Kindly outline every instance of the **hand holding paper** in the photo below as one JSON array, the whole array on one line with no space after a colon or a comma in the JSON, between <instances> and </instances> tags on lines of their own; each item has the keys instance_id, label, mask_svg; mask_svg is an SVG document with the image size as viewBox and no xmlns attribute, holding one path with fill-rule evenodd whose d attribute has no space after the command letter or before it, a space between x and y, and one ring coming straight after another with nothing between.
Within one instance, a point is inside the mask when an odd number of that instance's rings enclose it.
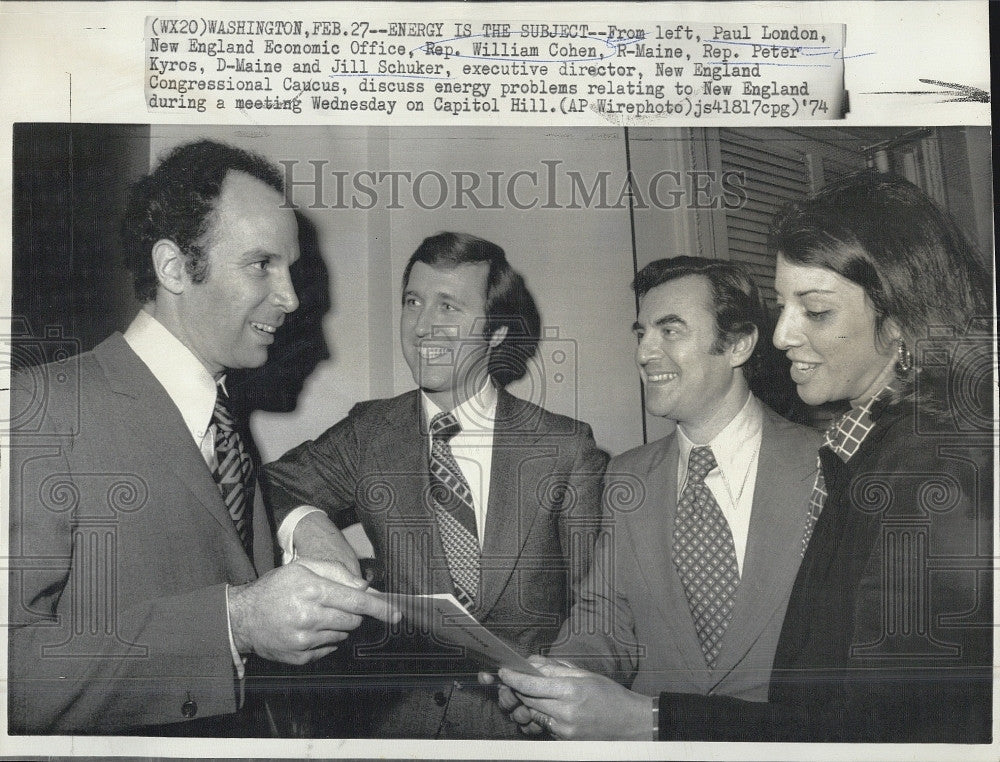
<instances>
[{"instance_id":1,"label":"hand holding paper","mask_svg":"<svg viewBox=\"0 0 1000 762\"><path fill-rule=\"evenodd\" d=\"M511 713L511 718L520 724L525 733L534 734L544 727L556 738L578 740L652 740L654 736L653 698L636 693L603 676L539 656L532 656L529 661L541 675L529 675L506 667L500 668L499 677L503 682L500 693L500 705Z\"/></svg>"},{"instance_id":2,"label":"hand holding paper","mask_svg":"<svg viewBox=\"0 0 1000 762\"><path fill-rule=\"evenodd\" d=\"M405 617L444 646L450 645L464 648L468 657L475 659L492 669L507 667L523 673L539 675L529 661L519 654L504 640L492 633L481 624L450 594L416 596L393 594L385 596Z\"/></svg>"}]
</instances>

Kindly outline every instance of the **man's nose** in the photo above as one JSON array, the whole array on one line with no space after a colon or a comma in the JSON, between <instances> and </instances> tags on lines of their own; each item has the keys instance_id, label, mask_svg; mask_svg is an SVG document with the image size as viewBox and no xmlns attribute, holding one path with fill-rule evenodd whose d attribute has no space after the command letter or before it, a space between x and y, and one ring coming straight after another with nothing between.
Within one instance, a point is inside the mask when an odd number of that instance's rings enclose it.
<instances>
[{"instance_id":1,"label":"man's nose","mask_svg":"<svg viewBox=\"0 0 1000 762\"><path fill-rule=\"evenodd\" d=\"M285 270L275 275L276 279L272 293L272 300L274 304L280 308L286 313L294 312L299 307L299 300L296 294L289 270Z\"/></svg>"},{"instance_id":2,"label":"man's nose","mask_svg":"<svg viewBox=\"0 0 1000 762\"><path fill-rule=\"evenodd\" d=\"M638 364L644 365L663 354L658 343L652 335L648 333L640 339L636 351L636 360Z\"/></svg>"}]
</instances>

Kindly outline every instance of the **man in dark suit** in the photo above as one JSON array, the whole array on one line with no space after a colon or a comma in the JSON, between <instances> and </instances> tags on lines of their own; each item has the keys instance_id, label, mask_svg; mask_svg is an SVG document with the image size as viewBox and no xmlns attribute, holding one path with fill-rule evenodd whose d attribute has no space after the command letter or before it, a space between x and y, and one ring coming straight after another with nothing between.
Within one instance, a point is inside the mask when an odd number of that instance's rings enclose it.
<instances>
[{"instance_id":1,"label":"man in dark suit","mask_svg":"<svg viewBox=\"0 0 1000 762\"><path fill-rule=\"evenodd\" d=\"M299 255L294 212L284 204L281 174L259 156L205 140L176 148L153 173L132 187L124 229L125 247L143 308L124 334L114 334L90 352L17 374L12 380L9 725L11 733L123 733L201 735L268 735L281 731L279 709L257 690L268 659L298 664L328 654L367 614L387 619L398 614L347 569L320 562L299 562L275 570L272 530L258 487L247 429L230 417L224 383L225 369L260 366L282 321L298 304L288 271Z\"/></svg>"},{"instance_id":2,"label":"man in dark suit","mask_svg":"<svg viewBox=\"0 0 1000 762\"><path fill-rule=\"evenodd\" d=\"M689 257L653 261L637 275L634 286L641 303L634 330L638 339L637 358L648 412L676 420L675 433L614 458L607 469L603 524L591 576L547 660L536 660L545 677L534 677L501 670L501 701L529 733L545 727L554 737L655 740L656 697L665 690L765 701L778 637L811 522L810 497L815 477L818 434L781 418L758 401L748 386L763 371L758 341L767 338L769 321L764 304L748 273L732 263Z\"/></svg>"},{"instance_id":3,"label":"man in dark suit","mask_svg":"<svg viewBox=\"0 0 1000 762\"><path fill-rule=\"evenodd\" d=\"M390 399L362 403L316 440L302 444L266 468L282 545L302 556L336 559L341 548L324 546L339 535L333 523L361 522L385 576L385 591L410 594L453 593L482 624L529 654L549 645L572 605L574 588L588 568L598 521L605 455L597 449L587 424L548 412L503 390L508 382L523 375L539 340L540 318L520 275L510 267L500 246L465 234L443 233L425 239L405 267L400 333L403 353L419 389ZM353 659L339 668L361 673L328 733L361 736L431 738L517 738L517 729L475 679L477 665L422 638L387 634L382 628L353 639Z\"/></svg>"}]
</instances>

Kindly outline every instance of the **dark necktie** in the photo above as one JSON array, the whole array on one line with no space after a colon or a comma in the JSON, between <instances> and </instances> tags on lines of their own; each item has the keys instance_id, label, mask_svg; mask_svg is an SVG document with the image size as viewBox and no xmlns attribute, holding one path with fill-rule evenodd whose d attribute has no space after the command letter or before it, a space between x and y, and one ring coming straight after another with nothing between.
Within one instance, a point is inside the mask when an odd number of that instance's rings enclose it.
<instances>
[{"instance_id":1,"label":"dark necktie","mask_svg":"<svg viewBox=\"0 0 1000 762\"><path fill-rule=\"evenodd\" d=\"M252 461L234 424L234 420L228 405L228 398L223 388L219 385L212 420L215 426L215 442L216 464L212 473L246 553L252 558L252 513L254 482Z\"/></svg>"},{"instance_id":2,"label":"dark necktie","mask_svg":"<svg viewBox=\"0 0 1000 762\"><path fill-rule=\"evenodd\" d=\"M478 540L475 511L470 489L453 456L449 441L461 428L453 413L439 413L429 422L432 441L429 463L432 501L457 599L467 608L473 605L478 594L480 578L480 546Z\"/></svg>"},{"instance_id":3,"label":"dark necktie","mask_svg":"<svg viewBox=\"0 0 1000 762\"><path fill-rule=\"evenodd\" d=\"M718 465L709 446L693 447L689 456L687 478L678 502L673 535L673 558L687 596L691 613L708 667L714 668L724 634L731 618L735 593L739 583L739 572L731 529L710 489L704 483L705 476Z\"/></svg>"}]
</instances>

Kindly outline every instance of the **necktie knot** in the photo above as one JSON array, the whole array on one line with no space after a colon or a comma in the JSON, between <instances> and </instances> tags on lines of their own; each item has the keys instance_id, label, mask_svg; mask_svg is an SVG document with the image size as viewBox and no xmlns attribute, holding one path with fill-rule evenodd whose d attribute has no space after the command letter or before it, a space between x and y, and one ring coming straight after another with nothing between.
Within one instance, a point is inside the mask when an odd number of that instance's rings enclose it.
<instances>
[{"instance_id":1,"label":"necktie knot","mask_svg":"<svg viewBox=\"0 0 1000 762\"><path fill-rule=\"evenodd\" d=\"M690 483L703 483L705 478L717 465L713 452L709 446L700 446L692 448L689 455L688 468L688 478Z\"/></svg>"},{"instance_id":2,"label":"necktie knot","mask_svg":"<svg viewBox=\"0 0 1000 762\"><path fill-rule=\"evenodd\" d=\"M234 430L234 419L228 403L228 396L221 385L217 387L217 393L215 405L213 411L212 419L221 433L228 435Z\"/></svg>"},{"instance_id":3,"label":"necktie knot","mask_svg":"<svg viewBox=\"0 0 1000 762\"><path fill-rule=\"evenodd\" d=\"M434 416L430 423L430 431L433 439L442 441L447 443L461 430L461 426L452 412L442 412Z\"/></svg>"}]
</instances>

